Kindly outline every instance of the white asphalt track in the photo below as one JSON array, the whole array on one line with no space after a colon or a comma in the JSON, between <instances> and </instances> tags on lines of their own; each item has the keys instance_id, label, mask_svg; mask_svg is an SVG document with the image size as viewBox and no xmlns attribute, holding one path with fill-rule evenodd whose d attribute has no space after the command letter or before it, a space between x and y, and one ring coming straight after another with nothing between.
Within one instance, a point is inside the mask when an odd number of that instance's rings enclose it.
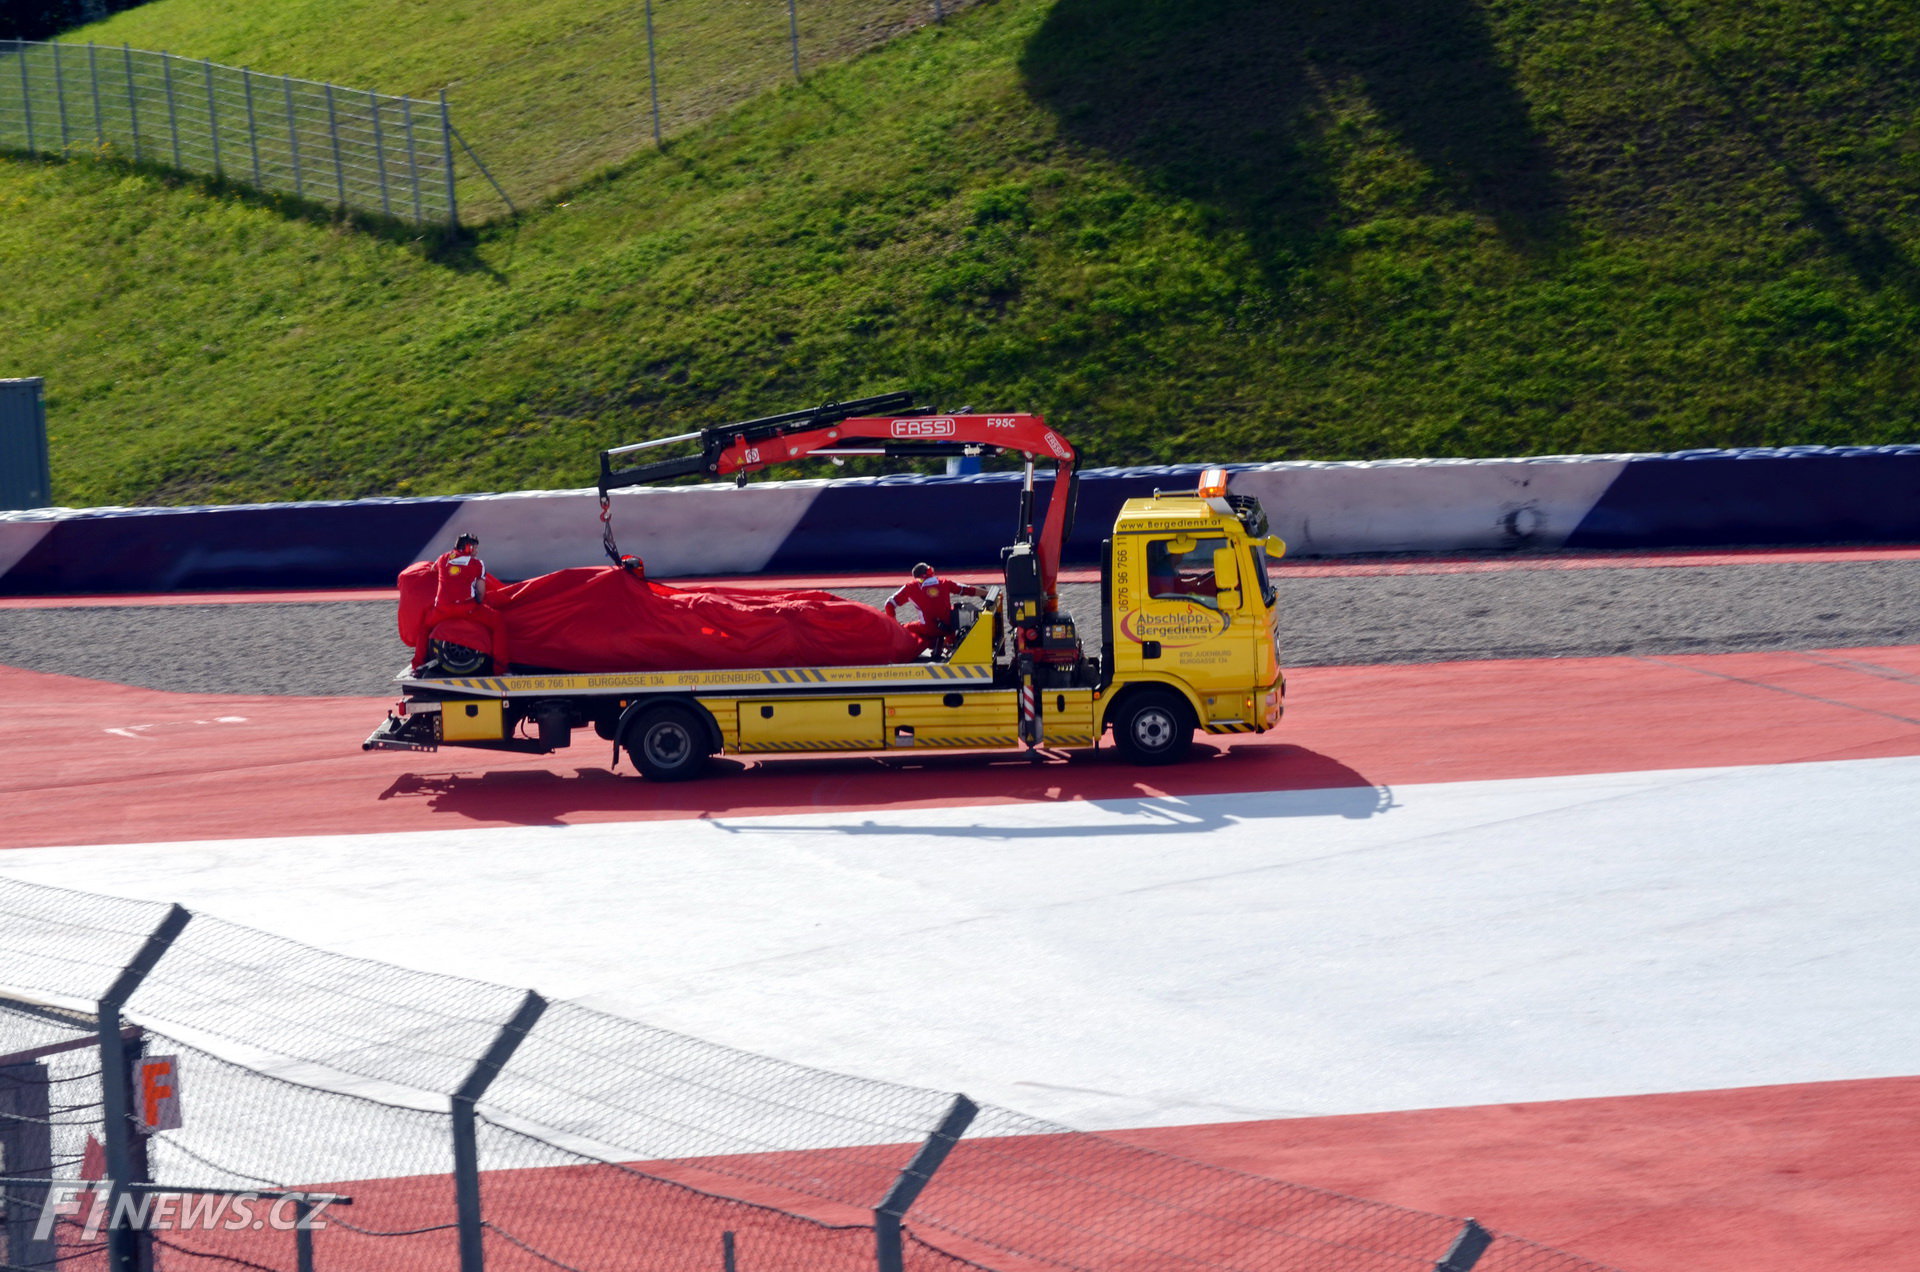
<instances>
[{"instance_id":1,"label":"white asphalt track","mask_svg":"<svg viewBox=\"0 0 1920 1272\"><path fill-rule=\"evenodd\" d=\"M958 1091L1092 1129L1543 1100L1902 1075L1920 1069L1920 757L1315 791L572 826L9 850L10 877L186 905L338 951L540 989L712 1040L837 1071Z\"/></svg>"}]
</instances>

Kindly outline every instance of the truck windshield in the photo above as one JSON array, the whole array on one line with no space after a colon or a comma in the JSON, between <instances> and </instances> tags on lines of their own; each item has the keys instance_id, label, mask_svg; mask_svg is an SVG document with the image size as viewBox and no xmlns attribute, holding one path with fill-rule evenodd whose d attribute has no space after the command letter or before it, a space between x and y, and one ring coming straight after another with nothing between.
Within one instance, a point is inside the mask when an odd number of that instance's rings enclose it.
<instances>
[{"instance_id":1,"label":"truck windshield","mask_svg":"<svg viewBox=\"0 0 1920 1272\"><path fill-rule=\"evenodd\" d=\"M1270 577L1268 558L1264 545L1256 543L1251 548L1255 574L1263 603L1270 608L1276 599L1276 592Z\"/></svg>"}]
</instances>

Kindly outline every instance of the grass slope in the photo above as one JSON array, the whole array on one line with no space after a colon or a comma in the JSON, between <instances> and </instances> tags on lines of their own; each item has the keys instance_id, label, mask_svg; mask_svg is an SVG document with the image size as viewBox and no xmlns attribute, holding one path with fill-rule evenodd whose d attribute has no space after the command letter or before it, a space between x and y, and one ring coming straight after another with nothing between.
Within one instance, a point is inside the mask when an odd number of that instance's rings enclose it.
<instances>
[{"instance_id":1,"label":"grass slope","mask_svg":"<svg viewBox=\"0 0 1920 1272\"><path fill-rule=\"evenodd\" d=\"M64 40L151 49L384 93L430 98L444 88L453 103L455 125L517 206L530 205L654 143L645 12L629 0L279 0L166 0L138 7L62 36ZM799 40L802 70L832 64L932 19L933 0L796 0L793 26L782 0L651 0L661 133L672 136L794 76L791 37ZM467 224L500 216L508 207L463 153L458 194ZM974 0L946 0L949 9Z\"/></svg>"},{"instance_id":2,"label":"grass slope","mask_svg":"<svg viewBox=\"0 0 1920 1272\"><path fill-rule=\"evenodd\" d=\"M58 497L69 503L352 496L588 483L593 450L652 434L909 384L939 401L1043 410L1103 462L1585 452L1714 445L1914 441L1919 316L1920 14L1902 0L1315 0L991 0L957 19L773 93L450 255L311 219L242 195L86 162L0 161L0 374L48 375Z\"/></svg>"}]
</instances>

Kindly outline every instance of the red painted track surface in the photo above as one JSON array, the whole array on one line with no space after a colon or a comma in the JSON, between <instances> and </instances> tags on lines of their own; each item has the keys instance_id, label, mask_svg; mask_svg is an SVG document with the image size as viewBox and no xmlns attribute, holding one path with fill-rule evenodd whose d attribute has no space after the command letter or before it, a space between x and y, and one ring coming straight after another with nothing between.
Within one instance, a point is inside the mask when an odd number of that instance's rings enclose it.
<instances>
[{"instance_id":1,"label":"red painted track surface","mask_svg":"<svg viewBox=\"0 0 1920 1272\"><path fill-rule=\"evenodd\" d=\"M0 847L443 829L1049 800L1172 796L1920 755L1920 646L1821 652L1550 660L1301 670L1291 677L1291 718L1272 736L1209 742L1211 754L1187 766L1143 773L1102 752L1042 763L988 754L789 760L730 765L716 780L685 787L655 786L608 772L609 750L596 742L553 757L361 753L357 743L383 714L380 700L182 696L0 668L0 691L11 706ZM1430 1211L1473 1214L1489 1224L1639 1272L1811 1272L1910 1267L1920 1204L1920 1076L1860 1081L1129 1131L1127 1140L1241 1168ZM936 794L907 774L898 767L939 774Z\"/></svg>"},{"instance_id":2,"label":"red painted track surface","mask_svg":"<svg viewBox=\"0 0 1920 1272\"><path fill-rule=\"evenodd\" d=\"M1477 1217L1485 1224L1632 1270L1756 1272L1913 1268L1920 1183L1920 1077L1142 1130L1122 1134L1130 1142L1386 1202Z\"/></svg>"},{"instance_id":3,"label":"red painted track surface","mask_svg":"<svg viewBox=\"0 0 1920 1272\"><path fill-rule=\"evenodd\" d=\"M1471 1214L1489 1227L1636 1272L1796 1272L1910 1268L1920 1141L1913 1133L1920 1078L1891 1079L1152 1129L1118 1133L1111 1139L1337 1193L1444 1215ZM751 1179L824 1177L849 1194L878 1193L912 1146L838 1152L771 1154L738 1162L640 1164L647 1176L607 1165L488 1172L487 1203L524 1240L571 1258L618 1248L617 1215L648 1222L659 1264L706 1264L714 1231L736 1230L744 1267L863 1267L870 1234L826 1225L859 1225L859 1210ZM1046 1251L1062 1244L1062 1232L1043 1217L1023 1232L1019 1213L970 1198L1046 1196L1038 1215L1100 1215L1153 1227L1152 1199L1187 1174L1059 1136L961 1143L924 1207L960 1231L990 1231L1016 1249ZM1319 1197L1221 1176L1207 1205L1285 1230L1312 1232L1316 1216L1407 1251L1443 1252L1452 1228L1441 1219L1390 1213L1368 1221L1343 1197ZM450 1221L451 1185L443 1176L310 1185L355 1196L354 1224L390 1232ZM320 1237L321 1264L339 1272L379 1272L397 1266L453 1269L449 1243L435 1238L382 1242L334 1229ZM196 1249L270 1262L285 1234L195 1236ZM1123 1245L1104 1241L1079 1255L1109 1272L1163 1272L1164 1256L1131 1262ZM1201 1225L1174 1242L1194 1257L1233 1260L1234 1233ZM1020 1271L1030 1265L941 1229L926 1232L942 1249ZM1552 1268L1528 1261L1526 1250L1499 1243L1484 1272ZM541 1264L516 1249L490 1246L489 1266L533 1269ZM1370 1269L1400 1266L1396 1260L1364 1258L1342 1265ZM818 1222L769 1213L756 1205L780 1207ZM1080 1182L1092 1167L1108 1187ZM885 1163L873 1169L849 1168L849 1160Z\"/></svg>"},{"instance_id":4,"label":"red painted track surface","mask_svg":"<svg viewBox=\"0 0 1920 1272\"><path fill-rule=\"evenodd\" d=\"M385 715L381 700L176 695L0 667L0 693L10 705L8 764L0 782L9 815L0 827L0 847L380 832L908 807L1388 785L1920 754L1920 647L1840 651L1550 660L1303 669L1290 677L1290 719L1266 737L1207 740L1204 759L1160 771L1124 766L1108 750L1037 764L1017 755L988 753L722 762L718 777L689 785L653 785L611 770L612 748L586 733L572 750L541 758L449 749L434 753L361 753L359 743ZM937 789L892 770L939 774Z\"/></svg>"}]
</instances>

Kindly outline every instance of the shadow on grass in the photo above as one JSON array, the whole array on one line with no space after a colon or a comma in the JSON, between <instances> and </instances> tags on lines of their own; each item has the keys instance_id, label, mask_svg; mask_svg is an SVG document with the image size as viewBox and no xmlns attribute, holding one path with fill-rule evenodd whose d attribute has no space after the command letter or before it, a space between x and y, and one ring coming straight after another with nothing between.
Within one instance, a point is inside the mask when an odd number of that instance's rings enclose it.
<instances>
[{"instance_id":1,"label":"shadow on grass","mask_svg":"<svg viewBox=\"0 0 1920 1272\"><path fill-rule=\"evenodd\" d=\"M1746 133L1778 171L1799 204L1805 222L1868 290L1896 289L1910 299L1920 300L1920 268L1880 225L1849 216L1840 203L1827 194L1792 155L1778 130L1768 125L1749 100L1736 75L1728 73L1691 35L1686 21L1662 0L1641 0L1645 8L1683 50L1726 105L1731 119Z\"/></svg>"},{"instance_id":2,"label":"shadow on grass","mask_svg":"<svg viewBox=\"0 0 1920 1272\"><path fill-rule=\"evenodd\" d=\"M267 211L285 220L303 222L320 228L344 228L418 252L424 260L460 273L481 274L503 283L508 278L478 255L483 233L472 227L418 224L395 217L348 209L310 199L265 190L233 180L187 172L150 161L134 161L111 151L76 153L65 157L0 145L0 156L22 162L95 164L127 175L135 175L167 188L185 188L211 199L227 201ZM486 228L517 233L517 219L509 218Z\"/></svg>"},{"instance_id":3,"label":"shadow on grass","mask_svg":"<svg viewBox=\"0 0 1920 1272\"><path fill-rule=\"evenodd\" d=\"M1564 232L1565 198L1547 149L1475 3L1459 0L1060 0L1023 53L1021 69L1033 98L1056 113L1066 133L1124 160L1168 192L1214 207L1250 237L1276 281L1323 252L1336 226L1340 203L1327 133L1327 93L1341 84L1357 84L1384 123L1431 173L1436 188L1460 207L1488 217L1515 249L1536 253L1557 245Z\"/></svg>"}]
</instances>

